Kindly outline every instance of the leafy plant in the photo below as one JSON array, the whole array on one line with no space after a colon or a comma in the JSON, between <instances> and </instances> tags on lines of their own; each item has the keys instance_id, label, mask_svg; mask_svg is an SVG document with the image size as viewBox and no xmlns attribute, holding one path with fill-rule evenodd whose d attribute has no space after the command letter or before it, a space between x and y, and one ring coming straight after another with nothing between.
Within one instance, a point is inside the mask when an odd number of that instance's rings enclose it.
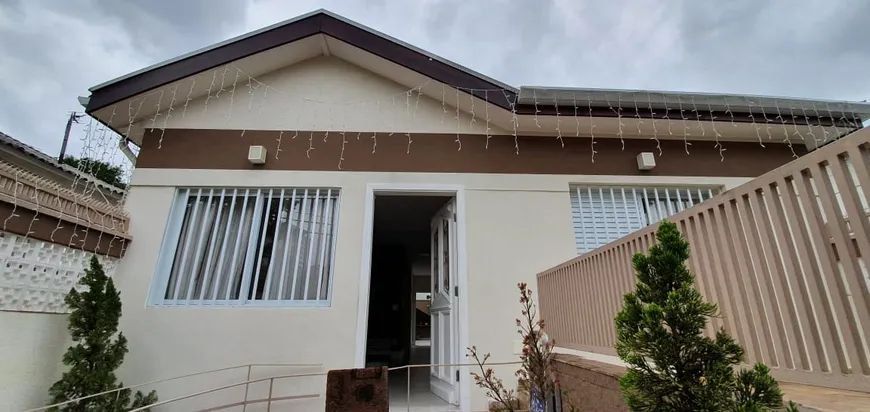
<instances>
[{"instance_id":1,"label":"leafy plant","mask_svg":"<svg viewBox=\"0 0 870 412\"><path fill-rule=\"evenodd\" d=\"M735 410L742 412L749 412L764 411L773 407L778 407L782 405L782 393L775 379L769 375L770 370L767 366L761 363L756 363L752 369L746 370L741 370L736 377L736 386L734 392Z\"/></svg>"},{"instance_id":2,"label":"leafy plant","mask_svg":"<svg viewBox=\"0 0 870 412\"><path fill-rule=\"evenodd\" d=\"M522 337L521 367L515 372L515 376L528 388L532 403L536 400L542 402L554 394L558 387L557 377L555 371L553 350L556 343L543 331L545 324L543 320L538 318L537 309L532 297L532 290L528 288L526 283L519 283L520 302L522 309L522 317L516 320L517 331ZM476 347L472 346L468 351L467 357L472 358L478 366L480 373L472 373L476 385L485 390L487 398L494 402L500 411L511 412L517 411L519 406L517 395L514 390L505 388L502 380L495 376L494 372L486 363L491 356L488 352L481 357Z\"/></svg>"},{"instance_id":3,"label":"leafy plant","mask_svg":"<svg viewBox=\"0 0 870 412\"><path fill-rule=\"evenodd\" d=\"M63 357L63 363L69 367L60 380L53 384L49 390L53 404L121 388L124 383L118 382L114 372L122 363L127 351L127 339L118 330L121 308L120 294L115 287L111 278L106 275L97 257L92 255L90 263L79 283L81 290L72 289L65 298L65 302L71 311L68 318L68 329L74 342ZM131 390L124 389L108 394L73 402L51 410L67 412L118 412L149 405L158 401L155 390L146 395L137 391L131 402Z\"/></svg>"},{"instance_id":4,"label":"leafy plant","mask_svg":"<svg viewBox=\"0 0 870 412\"><path fill-rule=\"evenodd\" d=\"M682 237L674 223L663 220L656 234L658 243L650 248L648 255L636 254L632 259L637 278L636 290L625 295L623 307L616 317L617 339L616 349L618 354L628 367L620 382L626 404L634 411L760 411L782 407L782 395L775 380L769 374L769 370L764 364L757 364L753 369L735 374L734 369L743 359L745 351L722 329L712 338L703 335L709 317L717 315L718 310L715 304L706 302L694 286L694 277L684 263L689 257L689 245Z\"/></svg>"}]
</instances>

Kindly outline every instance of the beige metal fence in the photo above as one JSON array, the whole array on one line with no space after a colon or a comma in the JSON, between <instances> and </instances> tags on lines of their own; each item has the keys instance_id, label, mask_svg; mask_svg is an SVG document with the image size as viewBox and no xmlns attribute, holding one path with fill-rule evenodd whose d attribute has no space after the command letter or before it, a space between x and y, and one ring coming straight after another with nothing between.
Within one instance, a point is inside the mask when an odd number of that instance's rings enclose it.
<instances>
[{"instance_id":1,"label":"beige metal fence","mask_svg":"<svg viewBox=\"0 0 870 412\"><path fill-rule=\"evenodd\" d=\"M87 193L80 193L73 189L27 171L7 162L0 161L0 201L13 205L17 208L27 209L38 213L67 221L75 225L122 238L128 239L129 218L122 207L114 205L107 199L98 200L96 185ZM11 219L17 216L3 216L4 220ZM82 187L87 185L80 183ZM5 227L5 222L1 222Z\"/></svg>"},{"instance_id":2,"label":"beige metal fence","mask_svg":"<svg viewBox=\"0 0 870 412\"><path fill-rule=\"evenodd\" d=\"M718 303L722 316L710 320L708 334L723 326L746 350L747 364L760 361L770 365L779 380L870 392L870 276L863 257L870 256L870 224L867 201L870 197L870 130L864 130L832 143L760 177L668 218L676 224L691 245L690 268L696 276L697 287L707 299ZM620 308L623 294L632 289L635 281L631 261L632 254L646 251L654 242L657 225L652 225L548 270L538 274L541 310L550 334L560 347L613 355L616 337L613 319Z\"/></svg>"}]
</instances>

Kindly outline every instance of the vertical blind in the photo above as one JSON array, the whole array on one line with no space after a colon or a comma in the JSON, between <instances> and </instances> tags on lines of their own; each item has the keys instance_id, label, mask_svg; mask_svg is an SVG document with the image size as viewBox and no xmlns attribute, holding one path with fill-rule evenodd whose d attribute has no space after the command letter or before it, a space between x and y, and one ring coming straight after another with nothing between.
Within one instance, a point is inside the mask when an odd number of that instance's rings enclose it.
<instances>
[{"instance_id":1,"label":"vertical blind","mask_svg":"<svg viewBox=\"0 0 870 412\"><path fill-rule=\"evenodd\" d=\"M333 244L338 203L338 189L304 189L181 189L173 214L183 215L177 228L170 228L168 243L175 245L166 272L162 304L183 304L208 302L234 304L262 301L328 302L332 268Z\"/></svg>"},{"instance_id":2,"label":"vertical blind","mask_svg":"<svg viewBox=\"0 0 870 412\"><path fill-rule=\"evenodd\" d=\"M661 220L712 197L719 192L719 187L640 187L618 186L572 186L570 192L575 239L578 254L583 254Z\"/></svg>"}]
</instances>

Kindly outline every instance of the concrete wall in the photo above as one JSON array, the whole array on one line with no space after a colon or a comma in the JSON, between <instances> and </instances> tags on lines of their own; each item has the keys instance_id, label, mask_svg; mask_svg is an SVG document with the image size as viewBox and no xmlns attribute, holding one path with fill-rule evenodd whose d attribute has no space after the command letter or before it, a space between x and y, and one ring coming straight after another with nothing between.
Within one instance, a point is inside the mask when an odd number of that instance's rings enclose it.
<instances>
[{"instance_id":1,"label":"concrete wall","mask_svg":"<svg viewBox=\"0 0 870 412\"><path fill-rule=\"evenodd\" d=\"M82 276L91 254L82 250L45 242L10 232L0 231L0 411L19 411L46 405L49 387L60 378L63 371L62 356L71 343L67 328L67 310L63 298ZM106 273L113 276L116 259L101 257ZM19 208L17 213L22 214L24 209Z\"/></svg>"},{"instance_id":2,"label":"concrete wall","mask_svg":"<svg viewBox=\"0 0 870 412\"><path fill-rule=\"evenodd\" d=\"M581 411L622 412L627 412L628 408L625 404L620 390L619 379L625 371L622 367L581 358L573 355L559 354L555 360L557 375L562 393L563 410L569 411L572 406Z\"/></svg>"},{"instance_id":3,"label":"concrete wall","mask_svg":"<svg viewBox=\"0 0 870 412\"><path fill-rule=\"evenodd\" d=\"M20 411L45 405L49 401L48 390L53 383L60 378L63 370L62 355L71 342L66 329L67 316L63 314L16 312L7 311L0 311L0 375L0 411Z\"/></svg>"}]
</instances>

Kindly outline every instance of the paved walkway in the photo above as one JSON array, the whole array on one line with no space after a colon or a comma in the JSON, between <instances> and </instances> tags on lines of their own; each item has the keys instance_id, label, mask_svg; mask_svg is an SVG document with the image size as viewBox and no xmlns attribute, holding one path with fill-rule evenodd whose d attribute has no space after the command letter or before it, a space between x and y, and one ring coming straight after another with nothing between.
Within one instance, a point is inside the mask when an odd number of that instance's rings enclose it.
<instances>
[{"instance_id":1,"label":"paved walkway","mask_svg":"<svg viewBox=\"0 0 870 412\"><path fill-rule=\"evenodd\" d=\"M784 400L792 400L804 406L809 407L822 412L870 412L870 393L857 392L841 390L783 382L779 382L780 386L784 394Z\"/></svg>"}]
</instances>

